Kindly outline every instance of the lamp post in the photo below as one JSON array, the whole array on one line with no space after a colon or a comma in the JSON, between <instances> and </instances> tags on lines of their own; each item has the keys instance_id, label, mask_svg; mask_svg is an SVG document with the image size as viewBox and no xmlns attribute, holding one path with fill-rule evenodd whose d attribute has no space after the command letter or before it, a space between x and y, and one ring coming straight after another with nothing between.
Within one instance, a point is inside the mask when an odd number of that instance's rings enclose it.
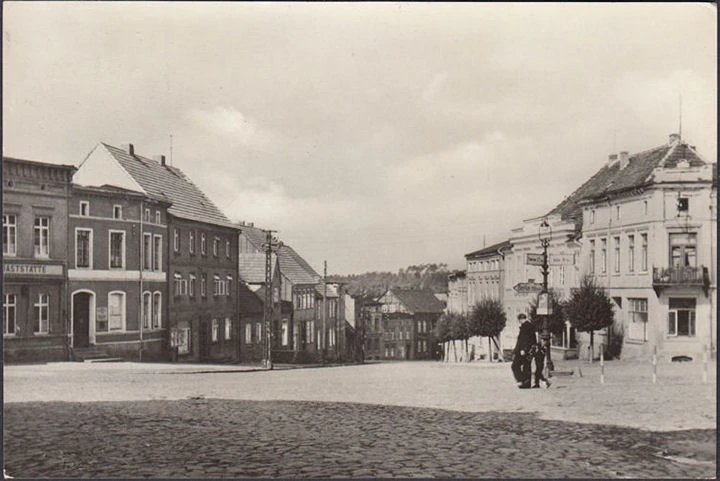
<instances>
[{"instance_id":1,"label":"lamp post","mask_svg":"<svg viewBox=\"0 0 720 481\"><path fill-rule=\"evenodd\" d=\"M264 314L264 329L265 333L264 354L264 364L267 369L273 370L272 353L272 341L273 333L272 324L274 301L274 287L272 279L272 253L283 246L282 242L278 242L277 238L273 237L273 230L266 230L266 241L263 247L265 251L265 291Z\"/></svg>"},{"instance_id":2,"label":"lamp post","mask_svg":"<svg viewBox=\"0 0 720 481\"><path fill-rule=\"evenodd\" d=\"M543 318L541 338L545 347L546 357L546 366L548 371L554 371L554 366L551 357L550 335L549 328L549 317L552 313L552 307L548 290L548 277L549 271L547 250L552 236L552 230L545 217L539 227L538 237L543 248L543 263L541 267L543 278L543 286L542 291L539 296L538 309L538 313ZM543 298L545 301L544 309L540 310Z\"/></svg>"}]
</instances>

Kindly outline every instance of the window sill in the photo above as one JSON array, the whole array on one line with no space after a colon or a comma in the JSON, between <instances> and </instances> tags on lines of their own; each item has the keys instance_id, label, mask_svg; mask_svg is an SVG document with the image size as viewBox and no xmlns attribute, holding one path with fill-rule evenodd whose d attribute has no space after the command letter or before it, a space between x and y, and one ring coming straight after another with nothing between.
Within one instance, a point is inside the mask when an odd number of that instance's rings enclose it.
<instances>
[{"instance_id":1,"label":"window sill","mask_svg":"<svg viewBox=\"0 0 720 481\"><path fill-rule=\"evenodd\" d=\"M647 340L642 340L627 338L625 341L626 343L635 345L639 345L646 344L647 342Z\"/></svg>"}]
</instances>

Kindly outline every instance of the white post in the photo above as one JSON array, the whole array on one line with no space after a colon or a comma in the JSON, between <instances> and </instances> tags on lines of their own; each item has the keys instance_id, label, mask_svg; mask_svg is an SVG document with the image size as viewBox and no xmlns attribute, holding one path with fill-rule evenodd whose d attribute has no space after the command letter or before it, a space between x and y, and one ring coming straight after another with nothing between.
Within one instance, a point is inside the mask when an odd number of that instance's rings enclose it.
<instances>
[{"instance_id":1,"label":"white post","mask_svg":"<svg viewBox=\"0 0 720 481\"><path fill-rule=\"evenodd\" d=\"M657 346L654 346L654 350L652 359L653 367L652 381L654 385L655 384L657 383Z\"/></svg>"},{"instance_id":2,"label":"white post","mask_svg":"<svg viewBox=\"0 0 720 481\"><path fill-rule=\"evenodd\" d=\"M601 366L600 383L604 385L605 380L604 375L604 351L605 350L601 349L600 356L600 368Z\"/></svg>"}]
</instances>

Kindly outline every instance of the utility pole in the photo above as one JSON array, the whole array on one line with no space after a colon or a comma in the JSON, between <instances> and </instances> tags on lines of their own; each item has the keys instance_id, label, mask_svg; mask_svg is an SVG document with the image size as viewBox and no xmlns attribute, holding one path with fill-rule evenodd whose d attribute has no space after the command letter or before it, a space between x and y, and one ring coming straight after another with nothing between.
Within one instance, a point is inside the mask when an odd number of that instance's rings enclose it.
<instances>
[{"instance_id":1,"label":"utility pole","mask_svg":"<svg viewBox=\"0 0 720 481\"><path fill-rule=\"evenodd\" d=\"M272 355L272 330L271 326L273 314L273 302L272 263L272 255L273 249L281 246L273 236L273 230L266 230L266 241L264 245L266 257L265 270L265 296L264 323L265 327L264 360L265 367L269 370L273 370Z\"/></svg>"},{"instance_id":2,"label":"utility pole","mask_svg":"<svg viewBox=\"0 0 720 481\"><path fill-rule=\"evenodd\" d=\"M327 358L327 334L328 334L326 325L327 323L327 262L325 259L324 263L323 286L323 310L322 314L323 336L322 349L323 347L323 362L325 362Z\"/></svg>"}]
</instances>

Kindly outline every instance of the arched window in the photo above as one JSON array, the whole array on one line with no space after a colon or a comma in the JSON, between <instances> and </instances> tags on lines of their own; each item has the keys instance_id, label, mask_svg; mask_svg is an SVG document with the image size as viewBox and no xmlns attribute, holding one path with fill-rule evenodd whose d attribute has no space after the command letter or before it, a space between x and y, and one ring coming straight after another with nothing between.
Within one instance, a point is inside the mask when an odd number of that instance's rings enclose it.
<instances>
[{"instance_id":1,"label":"arched window","mask_svg":"<svg viewBox=\"0 0 720 481\"><path fill-rule=\"evenodd\" d=\"M151 293L147 291L143 293L142 311L143 325L142 323L144 329L150 329L152 324L151 297Z\"/></svg>"},{"instance_id":2,"label":"arched window","mask_svg":"<svg viewBox=\"0 0 720 481\"><path fill-rule=\"evenodd\" d=\"M161 300L162 295L160 291L156 291L153 293L152 312L152 328L157 329L162 328L162 298Z\"/></svg>"}]
</instances>

